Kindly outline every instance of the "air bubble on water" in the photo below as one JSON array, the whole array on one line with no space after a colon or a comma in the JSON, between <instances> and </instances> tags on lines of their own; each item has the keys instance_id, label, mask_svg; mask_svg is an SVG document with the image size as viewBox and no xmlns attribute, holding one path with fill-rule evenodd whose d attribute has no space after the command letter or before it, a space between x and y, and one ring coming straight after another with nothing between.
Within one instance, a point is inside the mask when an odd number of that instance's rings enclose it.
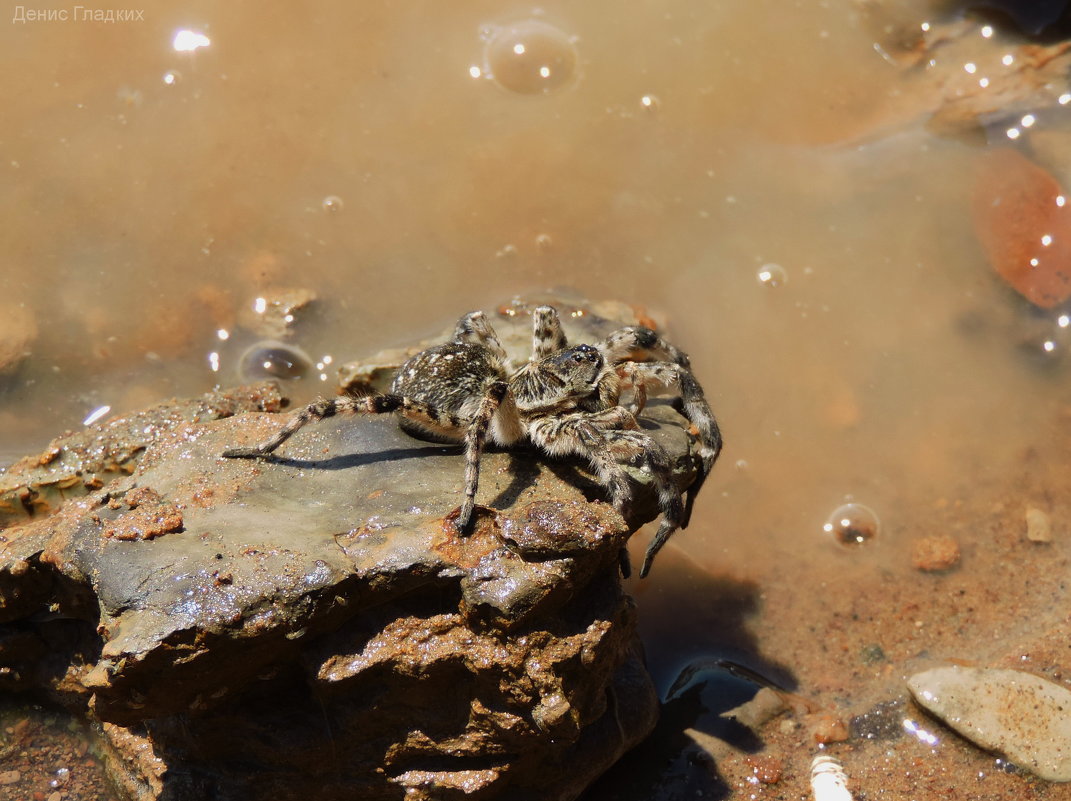
<instances>
[{"instance_id":1,"label":"air bubble on water","mask_svg":"<svg viewBox=\"0 0 1071 801\"><path fill-rule=\"evenodd\" d=\"M656 95L646 94L641 97L639 102L641 110L649 113L653 113L658 111L661 105L661 101Z\"/></svg>"},{"instance_id":2,"label":"air bubble on water","mask_svg":"<svg viewBox=\"0 0 1071 801\"><path fill-rule=\"evenodd\" d=\"M777 287L782 286L787 280L787 272L781 265L774 263L768 263L761 266L757 272L757 280L762 286Z\"/></svg>"},{"instance_id":3,"label":"air bubble on water","mask_svg":"<svg viewBox=\"0 0 1071 801\"><path fill-rule=\"evenodd\" d=\"M879 532L880 525L879 520L875 512L863 504L852 502L843 505L834 510L823 527L823 531L834 539L838 544L846 546L856 546L864 544L876 538Z\"/></svg>"},{"instance_id":4,"label":"air bubble on water","mask_svg":"<svg viewBox=\"0 0 1071 801\"><path fill-rule=\"evenodd\" d=\"M323 199L322 204L321 204L324 211L331 213L336 213L342 210L343 206L343 201L338 195L329 195Z\"/></svg>"},{"instance_id":5,"label":"air bubble on water","mask_svg":"<svg viewBox=\"0 0 1071 801\"><path fill-rule=\"evenodd\" d=\"M312 359L298 347L277 341L267 340L255 344L246 350L239 361L239 374L242 380L249 381L274 378L279 379L300 379L310 372L312 365Z\"/></svg>"},{"instance_id":6,"label":"air bubble on water","mask_svg":"<svg viewBox=\"0 0 1071 801\"><path fill-rule=\"evenodd\" d=\"M163 83L168 86L173 86L177 84L182 80L182 76L180 72L176 70L167 70L162 77Z\"/></svg>"},{"instance_id":7,"label":"air bubble on water","mask_svg":"<svg viewBox=\"0 0 1071 801\"><path fill-rule=\"evenodd\" d=\"M485 40L483 74L507 90L522 94L545 94L557 90L570 83L576 73L577 59L575 39L560 29L541 20L530 19L502 26L483 26L480 37Z\"/></svg>"},{"instance_id":8,"label":"air bubble on water","mask_svg":"<svg viewBox=\"0 0 1071 801\"><path fill-rule=\"evenodd\" d=\"M535 239L535 243L540 250L546 250L550 248L552 244L552 238L547 234L538 234Z\"/></svg>"}]
</instances>

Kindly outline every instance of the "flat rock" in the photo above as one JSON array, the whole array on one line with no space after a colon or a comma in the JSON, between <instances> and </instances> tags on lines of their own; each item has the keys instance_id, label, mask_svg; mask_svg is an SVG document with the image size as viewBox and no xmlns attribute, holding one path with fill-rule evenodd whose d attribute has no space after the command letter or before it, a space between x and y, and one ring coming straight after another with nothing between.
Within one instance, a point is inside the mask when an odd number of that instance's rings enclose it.
<instances>
[{"instance_id":1,"label":"flat rock","mask_svg":"<svg viewBox=\"0 0 1071 801\"><path fill-rule=\"evenodd\" d=\"M1006 756L1011 762L1043 779L1056 782L1071 781L1071 691L1043 678L1017 670L946 666L918 673L908 678L908 687L917 702L963 736L983 748Z\"/></svg>"},{"instance_id":2,"label":"flat rock","mask_svg":"<svg viewBox=\"0 0 1071 801\"><path fill-rule=\"evenodd\" d=\"M464 460L459 446L421 442L404 433L390 417L336 418L306 427L271 459L223 460L224 448L262 440L286 419L275 413L230 414L179 402L113 421L83 436L58 440L45 454L22 461L5 476L11 491L43 488L56 478L80 493L59 504L30 506L0 534L0 688L42 690L99 720L110 770L127 798L326 799L571 798L653 728L659 706L638 645L633 604L620 588L619 557L631 533L659 513L649 474L633 469L635 504L622 519L584 465L522 449L484 455L475 531L461 537L451 519L463 496ZM696 474L688 423L667 403L651 403L640 423L672 456L677 484L686 488ZM595 324L590 337L621 324L577 313L568 325Z\"/></svg>"}]
</instances>

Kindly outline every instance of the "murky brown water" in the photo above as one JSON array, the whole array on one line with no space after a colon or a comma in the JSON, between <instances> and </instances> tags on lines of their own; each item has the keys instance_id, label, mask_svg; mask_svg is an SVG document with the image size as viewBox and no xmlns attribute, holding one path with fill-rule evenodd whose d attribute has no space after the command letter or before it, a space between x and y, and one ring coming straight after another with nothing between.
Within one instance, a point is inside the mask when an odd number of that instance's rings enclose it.
<instances>
[{"instance_id":1,"label":"murky brown water","mask_svg":"<svg viewBox=\"0 0 1071 801\"><path fill-rule=\"evenodd\" d=\"M342 360L440 329L463 312L550 285L638 303L669 322L670 335L690 353L723 424L728 446L693 520L638 592L654 671L664 688L689 657L726 653L772 670L837 715L856 714L887 695L919 654L989 661L1044 631L1052 597L1043 566L1067 559L1067 365L1057 312L1034 313L993 275L971 226L970 188L981 135L938 135L926 123L984 77L1017 70L1000 59L1019 45L1000 29L934 50L930 69L899 59L935 4L844 0L621 3L388 3L277 7L237 0L145 6L143 21L104 24L76 20L0 24L0 107L3 306L29 309L37 330L30 358L0 382L0 465L36 449L105 405L113 414L234 382L240 353L258 337L242 327L257 299L281 287L312 289L321 300L300 322L295 341L318 362ZM720 766L733 797L799 797L814 742L772 745L788 767L781 783L749 785L743 763ZM874 509L882 524L875 542L849 552L832 545L821 526L849 498ZM957 572L935 578L910 568L911 539L937 530L955 533L965 557ZM969 594L1004 581L1013 594L983 603L972 629L930 632L954 586ZM914 741L889 750L884 785L868 772L869 797L925 791L908 766L933 755ZM1051 514L1058 537L1044 557L1017 550L1014 527L1029 503ZM1066 155L1067 128L1041 112L1016 144ZM878 677L851 671L858 644L880 641L889 660ZM332 386L332 367L289 387L298 402ZM1024 780L1002 775L978 786L972 798L1003 798ZM1004 574L1008 557L1037 569L1032 590ZM987 759L958 746L948 782ZM204 35L209 45L178 53L174 37L182 29ZM828 663L829 632L843 629L842 655ZM998 141L1007 126L996 111L984 119ZM843 624L866 613L863 630Z\"/></svg>"}]
</instances>

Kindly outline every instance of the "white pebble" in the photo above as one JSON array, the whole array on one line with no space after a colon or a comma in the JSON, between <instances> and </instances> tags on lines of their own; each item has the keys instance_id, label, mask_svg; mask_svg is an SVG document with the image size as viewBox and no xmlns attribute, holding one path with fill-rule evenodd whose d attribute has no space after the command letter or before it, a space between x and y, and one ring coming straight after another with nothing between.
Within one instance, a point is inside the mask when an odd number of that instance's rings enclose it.
<instances>
[{"instance_id":1,"label":"white pebble","mask_svg":"<svg viewBox=\"0 0 1071 801\"><path fill-rule=\"evenodd\" d=\"M1014 670L948 666L921 672L908 678L908 687L917 702L963 736L982 748L999 753L1019 767L1049 781L1071 781L1071 691L1032 674Z\"/></svg>"},{"instance_id":2,"label":"white pebble","mask_svg":"<svg viewBox=\"0 0 1071 801\"><path fill-rule=\"evenodd\" d=\"M847 786L847 776L840 761L828 754L820 754L812 760L811 775L811 784L814 801L852 801L852 795Z\"/></svg>"}]
</instances>

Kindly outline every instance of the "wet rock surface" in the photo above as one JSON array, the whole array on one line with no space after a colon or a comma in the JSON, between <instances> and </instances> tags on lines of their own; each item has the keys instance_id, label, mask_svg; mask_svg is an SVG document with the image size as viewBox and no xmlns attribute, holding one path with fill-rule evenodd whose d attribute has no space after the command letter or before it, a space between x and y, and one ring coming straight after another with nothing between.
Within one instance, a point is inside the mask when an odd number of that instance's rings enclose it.
<instances>
[{"instance_id":1,"label":"wet rock surface","mask_svg":"<svg viewBox=\"0 0 1071 801\"><path fill-rule=\"evenodd\" d=\"M114 417L76 433L68 433L55 438L41 454L28 456L16 462L0 474L0 528L29 516L48 514L68 499L101 488L114 477L131 474L138 458L157 437L195 423L222 418L249 411L276 412L284 407L277 387L269 383L260 383L223 392L208 393L199 398L167 401L139 412Z\"/></svg>"},{"instance_id":2,"label":"wet rock surface","mask_svg":"<svg viewBox=\"0 0 1071 801\"><path fill-rule=\"evenodd\" d=\"M605 501L605 493L582 466L524 451L486 453L482 465L477 526L468 537L457 533L450 514L461 504L464 466L460 447L413 440L389 418L338 419L307 427L270 460L223 460L224 448L260 440L283 422L277 414L188 415L165 405L136 418L144 439L88 434L93 445L69 438L3 476L13 485L41 485L41 470L59 466L89 493L9 525L0 542L0 682L7 689L38 689L99 721L111 772L124 797L137 799L382 798L572 798L654 726L658 702L638 645L633 604L620 588L618 558L632 530L658 513L648 476L634 470L636 504L625 520ZM695 473L686 423L669 404L651 404L641 423L675 459L677 482L686 487ZM119 465L94 490L73 460L90 452ZM593 317L581 322L608 330L619 325ZM278 408L278 397L258 396L261 407Z\"/></svg>"}]
</instances>

